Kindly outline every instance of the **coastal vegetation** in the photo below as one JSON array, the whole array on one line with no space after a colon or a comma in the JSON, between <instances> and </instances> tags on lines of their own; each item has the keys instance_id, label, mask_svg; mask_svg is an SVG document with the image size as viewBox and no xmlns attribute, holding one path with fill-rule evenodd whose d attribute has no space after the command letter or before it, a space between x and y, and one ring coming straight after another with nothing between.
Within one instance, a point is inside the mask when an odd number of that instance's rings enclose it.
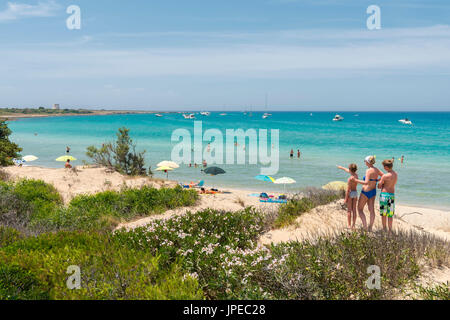
<instances>
[{"instance_id":1,"label":"coastal vegetation","mask_svg":"<svg viewBox=\"0 0 450 320\"><path fill-rule=\"evenodd\" d=\"M103 143L101 147L89 146L87 149L86 155L93 160L94 164L106 167L114 170L122 174L134 176L141 175L145 175L146 173L144 158L145 151L141 152L136 152L136 146L131 138L129 134L129 129L124 127L119 129L117 133L116 132L117 140L113 143L109 142ZM150 168L148 173L151 174Z\"/></svg>"},{"instance_id":2,"label":"coastal vegetation","mask_svg":"<svg viewBox=\"0 0 450 320\"><path fill-rule=\"evenodd\" d=\"M158 189L146 186L139 189L131 189L125 188L120 191L107 191L93 195L80 195L74 198L67 206L63 205L61 197L54 187L39 180L21 180L17 182L0 182L0 226L11 227L27 235L32 235L63 230L89 230L102 231L111 230L122 221L129 221L136 218L160 213L177 207L194 205L198 198L198 194L191 190L185 190L180 187L174 188L164 188Z\"/></svg>"},{"instance_id":3,"label":"coastal vegetation","mask_svg":"<svg viewBox=\"0 0 450 320\"><path fill-rule=\"evenodd\" d=\"M265 246L258 243L259 238L266 232L275 227L272 215L249 207L236 212L207 209L166 219L152 220L148 225L132 230L113 230L118 222L162 212L175 207L193 205L197 199L197 193L179 188L158 190L147 187L79 196L64 207L57 190L41 181L24 180L16 182L0 182L0 299L391 299L403 295L403 288L412 286L426 266L450 266L450 243L425 234L414 232L400 232L390 235L380 232L370 234L357 232L336 234L332 237L323 238L318 235L313 242L301 241ZM308 208L331 201L335 195L311 189L304 194ZM367 267L376 264L382 271L381 290L369 290L365 284L368 278ZM67 269L70 265L81 268L81 290L72 290L67 287ZM439 286L431 288L422 288L420 297L428 299L446 299L449 287ZM294 203L289 209L293 216L298 216L305 208ZM295 214L296 207L302 208Z\"/></svg>"},{"instance_id":4,"label":"coastal vegetation","mask_svg":"<svg viewBox=\"0 0 450 320\"><path fill-rule=\"evenodd\" d=\"M9 138L12 132L9 128L5 120L0 120L0 166L7 166L13 164L13 159L19 157L19 153L23 150L17 144L10 141Z\"/></svg>"},{"instance_id":5,"label":"coastal vegetation","mask_svg":"<svg viewBox=\"0 0 450 320\"><path fill-rule=\"evenodd\" d=\"M92 114L94 111L83 109L50 109L42 107L37 108L0 108L0 116L15 115L19 114L30 115L49 115L70 114L78 114L82 115L87 114Z\"/></svg>"}]
</instances>

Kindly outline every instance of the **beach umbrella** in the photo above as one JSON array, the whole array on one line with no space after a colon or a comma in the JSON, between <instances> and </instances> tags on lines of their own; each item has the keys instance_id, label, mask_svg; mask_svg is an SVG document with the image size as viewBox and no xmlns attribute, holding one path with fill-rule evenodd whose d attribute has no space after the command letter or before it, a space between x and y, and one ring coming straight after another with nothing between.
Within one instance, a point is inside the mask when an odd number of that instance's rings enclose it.
<instances>
[{"instance_id":1,"label":"beach umbrella","mask_svg":"<svg viewBox=\"0 0 450 320\"><path fill-rule=\"evenodd\" d=\"M12 160L15 165L17 166L21 166L23 165L25 161L20 159L14 159Z\"/></svg>"},{"instance_id":2,"label":"beach umbrella","mask_svg":"<svg viewBox=\"0 0 450 320\"><path fill-rule=\"evenodd\" d=\"M322 187L323 189L328 190L332 190L337 191L344 190L344 192L347 188L347 183L342 181L335 181L331 182Z\"/></svg>"},{"instance_id":3,"label":"beach umbrella","mask_svg":"<svg viewBox=\"0 0 450 320\"><path fill-rule=\"evenodd\" d=\"M160 167L159 167L155 170L158 171L162 171L166 172L167 176L168 179L168 173L169 171L173 171L174 169L168 166L162 166Z\"/></svg>"},{"instance_id":4,"label":"beach umbrella","mask_svg":"<svg viewBox=\"0 0 450 320\"><path fill-rule=\"evenodd\" d=\"M33 155L28 155L23 157L22 156L22 160L27 161L25 162L30 162L34 161L38 159L39 158Z\"/></svg>"},{"instance_id":5,"label":"beach umbrella","mask_svg":"<svg viewBox=\"0 0 450 320\"><path fill-rule=\"evenodd\" d=\"M276 180L273 177L265 175L259 175L254 178L261 181L271 182L273 182Z\"/></svg>"},{"instance_id":6,"label":"beach umbrella","mask_svg":"<svg viewBox=\"0 0 450 320\"><path fill-rule=\"evenodd\" d=\"M157 167L169 167L175 169L179 168L179 165L176 163L172 161L163 161L159 163L158 162Z\"/></svg>"},{"instance_id":7,"label":"beach umbrella","mask_svg":"<svg viewBox=\"0 0 450 320\"><path fill-rule=\"evenodd\" d=\"M68 160L72 161L76 161L77 159L72 156L70 156L64 155L66 156L62 156L56 159L56 161L62 162L66 162Z\"/></svg>"},{"instance_id":8,"label":"beach umbrella","mask_svg":"<svg viewBox=\"0 0 450 320\"><path fill-rule=\"evenodd\" d=\"M294 184L297 182L293 179L288 177L282 177L284 178L280 178L274 181L275 184L283 184L284 186L284 191L285 189L286 184Z\"/></svg>"},{"instance_id":9,"label":"beach umbrella","mask_svg":"<svg viewBox=\"0 0 450 320\"><path fill-rule=\"evenodd\" d=\"M203 173L214 175L225 174L226 172L222 169L218 167L209 167L202 171L205 172Z\"/></svg>"}]
</instances>

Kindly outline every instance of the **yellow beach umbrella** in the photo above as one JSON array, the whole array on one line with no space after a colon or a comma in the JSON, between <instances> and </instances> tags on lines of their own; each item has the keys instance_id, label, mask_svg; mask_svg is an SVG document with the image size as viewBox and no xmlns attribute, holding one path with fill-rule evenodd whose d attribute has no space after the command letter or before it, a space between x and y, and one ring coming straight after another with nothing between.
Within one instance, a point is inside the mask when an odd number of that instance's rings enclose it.
<instances>
[{"instance_id":1,"label":"yellow beach umbrella","mask_svg":"<svg viewBox=\"0 0 450 320\"><path fill-rule=\"evenodd\" d=\"M56 161L62 162L66 162L68 160L72 161L76 161L77 159L72 156L69 156L65 155L67 156L62 156L56 159Z\"/></svg>"},{"instance_id":2,"label":"yellow beach umbrella","mask_svg":"<svg viewBox=\"0 0 450 320\"><path fill-rule=\"evenodd\" d=\"M159 167L155 170L158 171L170 171L174 170L173 168L166 166L163 166Z\"/></svg>"},{"instance_id":3,"label":"yellow beach umbrella","mask_svg":"<svg viewBox=\"0 0 450 320\"><path fill-rule=\"evenodd\" d=\"M168 177L168 173L169 171L173 171L174 169L168 166L162 166L160 167L159 167L155 170L158 171L163 171L167 173L167 179Z\"/></svg>"},{"instance_id":4,"label":"yellow beach umbrella","mask_svg":"<svg viewBox=\"0 0 450 320\"><path fill-rule=\"evenodd\" d=\"M175 169L179 168L179 165L176 163L172 161L163 161L159 163L158 162L157 167L169 167Z\"/></svg>"},{"instance_id":5,"label":"yellow beach umbrella","mask_svg":"<svg viewBox=\"0 0 450 320\"><path fill-rule=\"evenodd\" d=\"M347 188L347 183L342 181L335 181L331 182L322 187L324 189L329 190L333 190L337 191L344 190L344 192Z\"/></svg>"}]
</instances>

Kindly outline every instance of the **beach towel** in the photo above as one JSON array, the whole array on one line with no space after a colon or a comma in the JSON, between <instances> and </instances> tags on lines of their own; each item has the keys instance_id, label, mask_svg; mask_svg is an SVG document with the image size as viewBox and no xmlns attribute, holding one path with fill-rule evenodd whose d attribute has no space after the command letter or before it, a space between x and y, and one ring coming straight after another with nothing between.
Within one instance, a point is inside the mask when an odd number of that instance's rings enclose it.
<instances>
[{"instance_id":1,"label":"beach towel","mask_svg":"<svg viewBox=\"0 0 450 320\"><path fill-rule=\"evenodd\" d=\"M287 203L287 200L279 199L273 199L267 198L269 199L260 199L260 202L267 203Z\"/></svg>"}]
</instances>

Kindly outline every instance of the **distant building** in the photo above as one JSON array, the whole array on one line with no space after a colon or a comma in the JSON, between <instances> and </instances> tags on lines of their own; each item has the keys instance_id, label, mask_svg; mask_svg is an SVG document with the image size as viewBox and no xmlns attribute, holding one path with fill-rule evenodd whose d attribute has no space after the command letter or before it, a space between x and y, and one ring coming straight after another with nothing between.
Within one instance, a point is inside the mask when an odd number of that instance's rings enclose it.
<instances>
[{"instance_id":1,"label":"distant building","mask_svg":"<svg viewBox=\"0 0 450 320\"><path fill-rule=\"evenodd\" d=\"M60 105L58 104L54 104L53 107L54 110L59 110L60 109Z\"/></svg>"}]
</instances>

